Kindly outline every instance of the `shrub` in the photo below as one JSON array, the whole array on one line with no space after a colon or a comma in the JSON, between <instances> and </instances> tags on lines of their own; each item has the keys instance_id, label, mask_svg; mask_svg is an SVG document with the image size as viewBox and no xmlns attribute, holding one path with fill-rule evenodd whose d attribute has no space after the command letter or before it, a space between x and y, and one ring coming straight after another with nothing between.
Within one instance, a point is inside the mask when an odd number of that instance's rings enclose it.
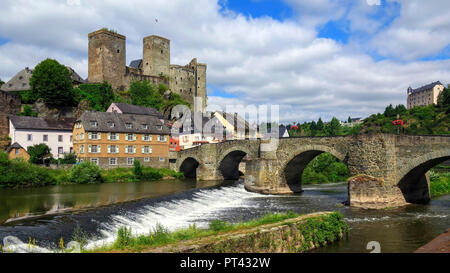
<instances>
[{"instance_id":1,"label":"shrub","mask_svg":"<svg viewBox=\"0 0 450 273\"><path fill-rule=\"evenodd\" d=\"M103 112L106 111L115 98L115 96L112 87L106 82L100 83L96 83L82 84L75 88L74 91L76 99L77 104L78 103L83 100L87 100L89 103L89 107L94 110Z\"/></svg>"},{"instance_id":2,"label":"shrub","mask_svg":"<svg viewBox=\"0 0 450 273\"><path fill-rule=\"evenodd\" d=\"M144 167L142 171L142 179L147 180L159 180L163 178L163 174L157 169L156 169L149 167Z\"/></svg>"},{"instance_id":3,"label":"shrub","mask_svg":"<svg viewBox=\"0 0 450 273\"><path fill-rule=\"evenodd\" d=\"M70 169L69 178L70 182L81 184L94 183L98 183L102 181L100 168L95 164L91 162L84 162L81 164L73 166L71 170Z\"/></svg>"},{"instance_id":4,"label":"shrub","mask_svg":"<svg viewBox=\"0 0 450 273\"><path fill-rule=\"evenodd\" d=\"M29 163L39 164L43 164L51 159L51 150L46 144L42 143L43 144L38 144L31 146L28 147L27 150L30 156L29 160L31 162Z\"/></svg>"}]
</instances>

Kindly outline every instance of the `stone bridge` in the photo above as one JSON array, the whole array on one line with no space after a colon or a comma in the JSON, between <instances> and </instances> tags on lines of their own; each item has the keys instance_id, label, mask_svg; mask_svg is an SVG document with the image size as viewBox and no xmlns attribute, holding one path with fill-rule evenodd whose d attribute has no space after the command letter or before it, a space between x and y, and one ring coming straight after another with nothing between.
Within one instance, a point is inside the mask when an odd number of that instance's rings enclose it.
<instances>
[{"instance_id":1,"label":"stone bridge","mask_svg":"<svg viewBox=\"0 0 450 273\"><path fill-rule=\"evenodd\" d=\"M302 188L301 176L304 169L313 158L324 152L330 153L347 165L351 176L362 174L368 175L378 179L384 196L379 197L398 200L410 203L421 203L429 201L429 180L425 174L436 165L450 159L450 136L416 136L377 134L375 135L363 135L335 137L306 137L265 140L243 140L229 141L217 144L205 144L198 147L178 152L175 160L171 160L171 167L178 171L184 172L186 176L200 180L231 180L239 178L239 163L245 158L246 166L245 171L246 189L252 191L268 194L287 194L301 192Z\"/></svg>"}]
</instances>

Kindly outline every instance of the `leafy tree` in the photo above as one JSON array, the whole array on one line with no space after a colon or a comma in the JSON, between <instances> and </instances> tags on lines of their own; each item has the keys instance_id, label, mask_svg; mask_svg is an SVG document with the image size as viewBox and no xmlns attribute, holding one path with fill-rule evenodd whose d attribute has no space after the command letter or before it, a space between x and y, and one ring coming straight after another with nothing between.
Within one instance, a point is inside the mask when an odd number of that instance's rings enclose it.
<instances>
[{"instance_id":1,"label":"leafy tree","mask_svg":"<svg viewBox=\"0 0 450 273\"><path fill-rule=\"evenodd\" d=\"M324 129L324 124L320 116L316 125L316 130L320 132L322 132Z\"/></svg>"},{"instance_id":2,"label":"leafy tree","mask_svg":"<svg viewBox=\"0 0 450 273\"><path fill-rule=\"evenodd\" d=\"M352 120L350 116L348 118L348 123L352 123Z\"/></svg>"},{"instance_id":3,"label":"leafy tree","mask_svg":"<svg viewBox=\"0 0 450 273\"><path fill-rule=\"evenodd\" d=\"M163 102L163 98L155 86L151 84L147 81L135 81L131 83L130 88L131 103L135 105L145 106L154 108L158 110L162 109L164 105Z\"/></svg>"},{"instance_id":4,"label":"leafy tree","mask_svg":"<svg viewBox=\"0 0 450 273\"><path fill-rule=\"evenodd\" d=\"M445 109L450 109L450 85L449 88L445 88L440 94L438 98L438 106Z\"/></svg>"},{"instance_id":5,"label":"leafy tree","mask_svg":"<svg viewBox=\"0 0 450 273\"><path fill-rule=\"evenodd\" d=\"M134 175L137 179L141 179L143 176L143 168L139 160L135 160L134 163L133 173Z\"/></svg>"},{"instance_id":6,"label":"leafy tree","mask_svg":"<svg viewBox=\"0 0 450 273\"><path fill-rule=\"evenodd\" d=\"M29 161L30 163L39 164L44 164L46 160L47 160L51 159L52 155L51 154L51 150L47 145L42 143L43 144L38 144L31 146L30 145L27 149L28 153L30 156Z\"/></svg>"},{"instance_id":7,"label":"leafy tree","mask_svg":"<svg viewBox=\"0 0 450 273\"><path fill-rule=\"evenodd\" d=\"M106 111L111 104L115 99L115 95L113 90L111 86L106 82L100 83L102 84L96 83L82 84L76 88L74 90L77 104L82 100L86 100L89 102L89 106L94 110L103 112Z\"/></svg>"},{"instance_id":8,"label":"leafy tree","mask_svg":"<svg viewBox=\"0 0 450 273\"><path fill-rule=\"evenodd\" d=\"M406 107L402 104L398 105L395 108L395 114L402 115L406 113L407 111Z\"/></svg>"},{"instance_id":9,"label":"leafy tree","mask_svg":"<svg viewBox=\"0 0 450 273\"><path fill-rule=\"evenodd\" d=\"M63 65L52 59L46 59L36 66L30 79L30 85L33 92L37 94L38 97L43 99L46 104L53 106L62 106L73 105L73 89L71 75L70 71Z\"/></svg>"},{"instance_id":10,"label":"leafy tree","mask_svg":"<svg viewBox=\"0 0 450 273\"><path fill-rule=\"evenodd\" d=\"M342 129L342 127L339 121L336 117L333 117L331 121L327 124L327 130L328 135L332 136L336 136L340 134Z\"/></svg>"},{"instance_id":11,"label":"leafy tree","mask_svg":"<svg viewBox=\"0 0 450 273\"><path fill-rule=\"evenodd\" d=\"M0 87L4 84L6 83L0 79Z\"/></svg>"},{"instance_id":12,"label":"leafy tree","mask_svg":"<svg viewBox=\"0 0 450 273\"><path fill-rule=\"evenodd\" d=\"M395 110L392 105L391 103L389 106L387 106L384 112L384 116L387 117L394 117L396 114Z\"/></svg>"}]
</instances>

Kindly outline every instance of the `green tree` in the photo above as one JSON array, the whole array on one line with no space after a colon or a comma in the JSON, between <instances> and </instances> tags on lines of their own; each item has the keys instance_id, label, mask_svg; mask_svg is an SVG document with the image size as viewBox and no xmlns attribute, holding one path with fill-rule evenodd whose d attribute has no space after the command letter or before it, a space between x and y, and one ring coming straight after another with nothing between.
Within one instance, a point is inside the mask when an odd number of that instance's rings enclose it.
<instances>
[{"instance_id":1,"label":"green tree","mask_svg":"<svg viewBox=\"0 0 450 273\"><path fill-rule=\"evenodd\" d=\"M30 145L27 149L28 153L30 156L29 161L30 163L39 164L43 164L48 160L50 160L52 156L51 154L51 150L47 145L42 143L43 144L38 144L31 146Z\"/></svg>"},{"instance_id":2,"label":"green tree","mask_svg":"<svg viewBox=\"0 0 450 273\"><path fill-rule=\"evenodd\" d=\"M115 96L114 92L111 86L106 82L100 83L102 84L96 83L82 84L77 88L74 89L77 104L82 100L87 100L91 109L102 112L106 111L111 104L114 100Z\"/></svg>"},{"instance_id":3,"label":"green tree","mask_svg":"<svg viewBox=\"0 0 450 273\"><path fill-rule=\"evenodd\" d=\"M0 88L5 82L0 79Z\"/></svg>"},{"instance_id":4,"label":"green tree","mask_svg":"<svg viewBox=\"0 0 450 273\"><path fill-rule=\"evenodd\" d=\"M320 116L316 125L316 130L320 132L321 133L323 132L324 128L324 124L321 118Z\"/></svg>"},{"instance_id":5,"label":"green tree","mask_svg":"<svg viewBox=\"0 0 450 273\"><path fill-rule=\"evenodd\" d=\"M449 88L445 88L440 94L438 98L438 106L445 109L450 109L450 85Z\"/></svg>"},{"instance_id":6,"label":"green tree","mask_svg":"<svg viewBox=\"0 0 450 273\"><path fill-rule=\"evenodd\" d=\"M327 130L328 135L332 136L336 136L340 134L341 134L342 127L339 121L336 117L333 117L331 121L327 124Z\"/></svg>"},{"instance_id":7,"label":"green tree","mask_svg":"<svg viewBox=\"0 0 450 273\"><path fill-rule=\"evenodd\" d=\"M25 116L37 117L38 115L38 113L33 111L32 110L30 106L29 105L25 105L23 109L23 112L18 115Z\"/></svg>"},{"instance_id":8,"label":"green tree","mask_svg":"<svg viewBox=\"0 0 450 273\"><path fill-rule=\"evenodd\" d=\"M64 154L64 156L62 160L60 162L63 164L75 164L77 161L77 157L75 153L67 153L69 154Z\"/></svg>"},{"instance_id":9,"label":"green tree","mask_svg":"<svg viewBox=\"0 0 450 273\"><path fill-rule=\"evenodd\" d=\"M133 173L136 178L138 179L142 179L143 175L143 169L142 165L139 160L135 160L134 163Z\"/></svg>"},{"instance_id":10,"label":"green tree","mask_svg":"<svg viewBox=\"0 0 450 273\"><path fill-rule=\"evenodd\" d=\"M396 114L396 112L391 103L389 106L387 106L384 112L384 116L387 117L394 117Z\"/></svg>"},{"instance_id":11,"label":"green tree","mask_svg":"<svg viewBox=\"0 0 450 273\"><path fill-rule=\"evenodd\" d=\"M73 105L74 102L73 97L73 89L70 71L63 65L52 59L46 59L36 66L30 79L30 85L33 92L37 94L38 97L43 99L45 103L51 106L62 106Z\"/></svg>"},{"instance_id":12,"label":"green tree","mask_svg":"<svg viewBox=\"0 0 450 273\"><path fill-rule=\"evenodd\" d=\"M395 114L402 115L406 113L407 111L406 107L402 104L398 105L395 108Z\"/></svg>"},{"instance_id":13,"label":"green tree","mask_svg":"<svg viewBox=\"0 0 450 273\"><path fill-rule=\"evenodd\" d=\"M155 86L148 81L135 81L131 83L129 92L131 97L131 103L135 105L150 107L160 110L164 107L163 98Z\"/></svg>"},{"instance_id":14,"label":"green tree","mask_svg":"<svg viewBox=\"0 0 450 273\"><path fill-rule=\"evenodd\" d=\"M350 116L349 116L347 121L349 122L347 123L352 123L352 120Z\"/></svg>"}]
</instances>

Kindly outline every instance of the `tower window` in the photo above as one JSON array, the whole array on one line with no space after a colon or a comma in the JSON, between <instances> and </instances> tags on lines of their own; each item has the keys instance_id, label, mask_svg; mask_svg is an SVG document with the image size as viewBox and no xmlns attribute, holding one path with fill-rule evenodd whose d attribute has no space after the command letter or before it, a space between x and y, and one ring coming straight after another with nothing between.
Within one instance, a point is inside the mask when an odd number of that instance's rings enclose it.
<instances>
[{"instance_id":1,"label":"tower window","mask_svg":"<svg viewBox=\"0 0 450 273\"><path fill-rule=\"evenodd\" d=\"M161 54L163 54L163 50L161 50Z\"/></svg>"},{"instance_id":2,"label":"tower window","mask_svg":"<svg viewBox=\"0 0 450 273\"><path fill-rule=\"evenodd\" d=\"M121 50L117 49L117 53L120 53L120 51Z\"/></svg>"}]
</instances>

